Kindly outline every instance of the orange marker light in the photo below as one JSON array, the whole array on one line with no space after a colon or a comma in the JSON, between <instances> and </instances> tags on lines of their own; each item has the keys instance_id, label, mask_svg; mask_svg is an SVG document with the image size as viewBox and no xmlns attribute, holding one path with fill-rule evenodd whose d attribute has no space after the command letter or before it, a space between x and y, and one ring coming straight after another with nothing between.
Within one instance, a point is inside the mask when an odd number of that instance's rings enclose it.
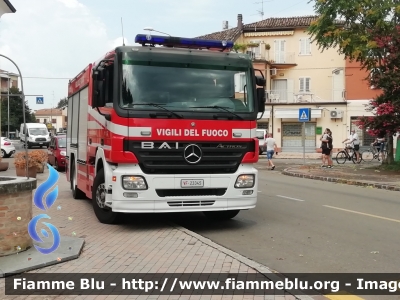
<instances>
[{"instance_id":1,"label":"orange marker light","mask_svg":"<svg viewBox=\"0 0 400 300\"><path fill-rule=\"evenodd\" d=\"M113 182L116 182L116 176L113 176L112 179Z\"/></svg>"}]
</instances>

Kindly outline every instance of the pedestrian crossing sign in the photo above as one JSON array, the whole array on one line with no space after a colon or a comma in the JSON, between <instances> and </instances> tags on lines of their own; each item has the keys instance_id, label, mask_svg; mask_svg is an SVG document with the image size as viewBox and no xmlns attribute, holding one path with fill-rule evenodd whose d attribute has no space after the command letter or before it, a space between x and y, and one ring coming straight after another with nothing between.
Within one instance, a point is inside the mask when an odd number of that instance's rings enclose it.
<instances>
[{"instance_id":1,"label":"pedestrian crossing sign","mask_svg":"<svg viewBox=\"0 0 400 300\"><path fill-rule=\"evenodd\" d=\"M309 122L311 119L311 109L309 108L300 108L299 111L299 122Z\"/></svg>"}]
</instances>

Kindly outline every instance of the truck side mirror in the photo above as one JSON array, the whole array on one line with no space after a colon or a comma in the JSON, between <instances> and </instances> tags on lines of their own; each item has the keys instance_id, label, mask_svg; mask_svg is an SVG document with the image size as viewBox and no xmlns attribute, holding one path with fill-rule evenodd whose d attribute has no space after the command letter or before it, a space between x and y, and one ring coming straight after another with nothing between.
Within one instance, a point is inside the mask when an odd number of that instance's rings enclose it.
<instances>
[{"instance_id":1,"label":"truck side mirror","mask_svg":"<svg viewBox=\"0 0 400 300\"><path fill-rule=\"evenodd\" d=\"M105 79L105 69L100 67L95 69L94 69L92 74L93 82L93 87L92 108L100 107L104 107L105 105L105 85L104 87Z\"/></svg>"},{"instance_id":2,"label":"truck side mirror","mask_svg":"<svg viewBox=\"0 0 400 300\"><path fill-rule=\"evenodd\" d=\"M256 90L257 94L257 98L258 110L259 114L260 112L263 113L265 111L266 95L264 88L257 88Z\"/></svg>"},{"instance_id":3,"label":"truck side mirror","mask_svg":"<svg viewBox=\"0 0 400 300\"><path fill-rule=\"evenodd\" d=\"M266 83L266 79L260 76L256 76L256 85L259 86L265 87Z\"/></svg>"}]
</instances>

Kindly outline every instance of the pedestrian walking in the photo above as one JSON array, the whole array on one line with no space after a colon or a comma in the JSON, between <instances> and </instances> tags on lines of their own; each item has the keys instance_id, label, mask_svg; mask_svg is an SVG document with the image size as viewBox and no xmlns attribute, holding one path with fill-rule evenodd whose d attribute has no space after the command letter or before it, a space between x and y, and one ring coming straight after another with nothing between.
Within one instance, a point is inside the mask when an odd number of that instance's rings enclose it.
<instances>
[{"instance_id":1,"label":"pedestrian walking","mask_svg":"<svg viewBox=\"0 0 400 300\"><path fill-rule=\"evenodd\" d=\"M320 140L321 140L322 158L322 166L320 167L327 168L325 167L331 168L333 167L333 163L331 158L331 154L333 147L333 142L332 133L329 128L326 128L323 135Z\"/></svg>"},{"instance_id":2,"label":"pedestrian walking","mask_svg":"<svg viewBox=\"0 0 400 300\"><path fill-rule=\"evenodd\" d=\"M268 136L266 140L264 145L265 145L267 153L267 157L268 165L269 166L271 167L271 171L275 169L275 165L273 163L272 159L273 155L276 151L277 154L277 145L275 140L272 136L272 134L268 134Z\"/></svg>"}]
</instances>

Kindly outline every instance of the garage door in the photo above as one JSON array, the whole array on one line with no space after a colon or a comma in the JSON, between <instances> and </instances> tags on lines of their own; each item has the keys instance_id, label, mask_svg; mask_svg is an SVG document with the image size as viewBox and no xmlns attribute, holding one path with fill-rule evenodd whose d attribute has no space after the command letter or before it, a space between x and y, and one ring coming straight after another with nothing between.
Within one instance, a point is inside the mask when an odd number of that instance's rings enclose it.
<instances>
[{"instance_id":1,"label":"garage door","mask_svg":"<svg viewBox=\"0 0 400 300\"><path fill-rule=\"evenodd\" d=\"M282 123L282 152L303 152L302 139L302 123ZM308 153L316 153L316 136L315 132L316 128L316 123L305 123L305 134L306 138L305 147L305 151Z\"/></svg>"}]
</instances>

